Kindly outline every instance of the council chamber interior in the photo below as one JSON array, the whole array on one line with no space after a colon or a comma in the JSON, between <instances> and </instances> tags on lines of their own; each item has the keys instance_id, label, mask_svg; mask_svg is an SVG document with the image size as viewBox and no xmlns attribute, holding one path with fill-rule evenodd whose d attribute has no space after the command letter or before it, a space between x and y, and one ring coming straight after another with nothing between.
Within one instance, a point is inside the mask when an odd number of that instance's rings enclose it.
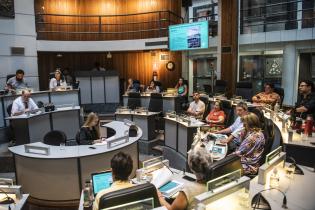
<instances>
[{"instance_id":1,"label":"council chamber interior","mask_svg":"<svg viewBox=\"0 0 315 210\"><path fill-rule=\"evenodd\" d=\"M47 210L97 209L222 210L272 209L315 210L314 196L315 192L315 92L315 1L308 0L87 0L0 0L0 209Z\"/></svg>"}]
</instances>

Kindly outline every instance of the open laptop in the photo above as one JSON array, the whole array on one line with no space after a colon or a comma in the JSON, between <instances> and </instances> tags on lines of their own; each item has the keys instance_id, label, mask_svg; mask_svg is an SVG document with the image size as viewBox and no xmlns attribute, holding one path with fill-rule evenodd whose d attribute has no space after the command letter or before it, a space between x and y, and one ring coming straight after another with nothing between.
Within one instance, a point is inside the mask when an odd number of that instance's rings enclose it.
<instances>
[{"instance_id":1,"label":"open laptop","mask_svg":"<svg viewBox=\"0 0 315 210\"><path fill-rule=\"evenodd\" d=\"M113 181L112 176L112 172L110 171L104 171L106 172L93 173L91 174L93 189L93 194L95 195L100 191L104 189L106 189L110 187Z\"/></svg>"}]
</instances>

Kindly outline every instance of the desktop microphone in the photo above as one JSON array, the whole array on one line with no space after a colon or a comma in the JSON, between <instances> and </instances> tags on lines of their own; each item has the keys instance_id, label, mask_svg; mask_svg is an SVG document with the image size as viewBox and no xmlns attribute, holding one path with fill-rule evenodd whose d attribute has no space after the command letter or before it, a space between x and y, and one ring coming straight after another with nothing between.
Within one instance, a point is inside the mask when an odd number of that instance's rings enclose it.
<instances>
[{"instance_id":1,"label":"desktop microphone","mask_svg":"<svg viewBox=\"0 0 315 210\"><path fill-rule=\"evenodd\" d=\"M260 191L253 197L251 202L251 206L254 210L258 209L271 210L271 207L269 203L266 199L261 193L265 191L276 190L282 193L283 197L282 206L283 209L287 209L288 208L287 204L287 200L286 196L284 192L276 188L271 188L263 190Z\"/></svg>"},{"instance_id":2,"label":"desktop microphone","mask_svg":"<svg viewBox=\"0 0 315 210\"><path fill-rule=\"evenodd\" d=\"M14 198L13 200L10 196L9 198L8 194L3 190L1 188L0 191L6 195L6 198L4 200L0 201L0 204L5 204L3 205L10 204L14 203L15 204ZM11 209L10 205L9 208L10 209Z\"/></svg>"},{"instance_id":3,"label":"desktop microphone","mask_svg":"<svg viewBox=\"0 0 315 210\"><path fill-rule=\"evenodd\" d=\"M304 175L304 173L302 169L297 165L295 159L293 157L289 157L287 158L293 162L292 164L295 168L294 174L303 175Z\"/></svg>"}]
</instances>

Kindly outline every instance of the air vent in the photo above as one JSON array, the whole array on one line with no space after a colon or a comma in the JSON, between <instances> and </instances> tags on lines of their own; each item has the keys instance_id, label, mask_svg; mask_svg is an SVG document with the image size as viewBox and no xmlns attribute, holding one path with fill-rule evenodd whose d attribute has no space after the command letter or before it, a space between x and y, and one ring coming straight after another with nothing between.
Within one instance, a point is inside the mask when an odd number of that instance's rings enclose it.
<instances>
[{"instance_id":1,"label":"air vent","mask_svg":"<svg viewBox=\"0 0 315 210\"><path fill-rule=\"evenodd\" d=\"M25 52L25 48L23 47L11 47L11 55L14 55L23 56Z\"/></svg>"},{"instance_id":2,"label":"air vent","mask_svg":"<svg viewBox=\"0 0 315 210\"><path fill-rule=\"evenodd\" d=\"M148 47L153 46L168 45L168 41L157 41L155 42L145 42L145 46Z\"/></svg>"}]
</instances>

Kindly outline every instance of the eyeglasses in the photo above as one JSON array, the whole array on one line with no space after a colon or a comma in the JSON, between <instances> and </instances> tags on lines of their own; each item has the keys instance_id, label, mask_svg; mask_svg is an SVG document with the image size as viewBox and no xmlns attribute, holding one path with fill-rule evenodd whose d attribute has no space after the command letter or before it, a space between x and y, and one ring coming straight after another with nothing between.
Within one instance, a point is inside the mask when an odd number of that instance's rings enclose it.
<instances>
[{"instance_id":1,"label":"eyeglasses","mask_svg":"<svg viewBox=\"0 0 315 210\"><path fill-rule=\"evenodd\" d=\"M299 87L302 87L307 86L309 85L299 85Z\"/></svg>"}]
</instances>

